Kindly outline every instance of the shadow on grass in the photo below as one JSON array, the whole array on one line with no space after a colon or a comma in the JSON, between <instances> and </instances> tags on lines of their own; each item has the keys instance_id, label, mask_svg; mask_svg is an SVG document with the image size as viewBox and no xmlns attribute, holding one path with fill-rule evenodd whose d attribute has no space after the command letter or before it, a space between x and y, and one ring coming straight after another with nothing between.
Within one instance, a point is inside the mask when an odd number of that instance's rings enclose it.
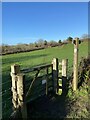
<instances>
[{"instance_id":1,"label":"shadow on grass","mask_svg":"<svg viewBox=\"0 0 90 120\"><path fill-rule=\"evenodd\" d=\"M34 54L36 55L29 55L23 56L21 55L13 58L13 55L11 59L11 57L9 58L7 57L8 60L4 59L6 60L3 59L2 64L6 64L11 63L25 61L30 59L34 59L38 58L38 59L42 57L42 58L48 56L50 54L42 54L38 55Z\"/></svg>"}]
</instances>

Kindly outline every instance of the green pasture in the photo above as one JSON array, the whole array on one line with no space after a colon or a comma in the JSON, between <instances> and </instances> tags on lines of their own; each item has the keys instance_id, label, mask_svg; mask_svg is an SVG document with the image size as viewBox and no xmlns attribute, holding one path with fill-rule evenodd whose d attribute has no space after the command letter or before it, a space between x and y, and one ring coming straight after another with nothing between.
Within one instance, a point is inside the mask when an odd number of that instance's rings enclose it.
<instances>
[{"instance_id":1,"label":"green pasture","mask_svg":"<svg viewBox=\"0 0 90 120\"><path fill-rule=\"evenodd\" d=\"M57 46L59 47L48 48L41 50L34 51L32 52L27 52L14 54L2 56L2 83L9 82L9 81L11 82L10 71L10 66L13 64L19 64L21 68L21 69L26 68L32 68L34 66L41 65L47 63L51 63L53 58L57 58L61 61L63 59L68 59L68 75L71 75L73 67L73 53L74 45L72 44L65 44L67 45ZM79 61L83 58L81 57L86 57L88 54L88 43L86 42L84 42L79 45ZM4 91L9 88L11 87L11 83L10 84L8 84L2 85L2 91ZM9 89L8 96L6 92L3 97L3 101L6 100L7 97L11 97L11 93ZM2 109L5 113L5 109L9 110L9 106L8 106ZM11 105L11 102L10 103Z\"/></svg>"},{"instance_id":2,"label":"green pasture","mask_svg":"<svg viewBox=\"0 0 90 120\"><path fill-rule=\"evenodd\" d=\"M10 66L13 64L18 64L22 67L20 68L26 68L30 67L29 68L34 66L46 63L51 63L52 59L55 58L59 58L60 60L63 59L68 59L69 64L69 68L70 70L72 69L73 61L73 44L68 44L66 45L60 46L51 48L43 49L44 50L39 50L31 52L27 52L23 53L14 54L2 56L2 70L3 82L4 82L8 81L7 77L9 76L10 70ZM81 57L86 57L88 53L88 45L87 45L88 43L87 42L83 42L83 43L79 45L79 60L80 62Z\"/></svg>"}]
</instances>

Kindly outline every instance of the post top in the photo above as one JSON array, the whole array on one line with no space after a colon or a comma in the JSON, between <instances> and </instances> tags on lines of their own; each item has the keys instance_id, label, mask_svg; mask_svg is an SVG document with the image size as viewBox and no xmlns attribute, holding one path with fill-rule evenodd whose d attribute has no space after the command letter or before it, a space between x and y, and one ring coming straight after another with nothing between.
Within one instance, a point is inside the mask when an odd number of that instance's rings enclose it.
<instances>
[{"instance_id":1,"label":"post top","mask_svg":"<svg viewBox=\"0 0 90 120\"><path fill-rule=\"evenodd\" d=\"M13 66L19 66L21 65L15 64L10 65Z\"/></svg>"},{"instance_id":2,"label":"post top","mask_svg":"<svg viewBox=\"0 0 90 120\"><path fill-rule=\"evenodd\" d=\"M75 37L75 40L79 40L79 38L77 37Z\"/></svg>"},{"instance_id":3,"label":"post top","mask_svg":"<svg viewBox=\"0 0 90 120\"><path fill-rule=\"evenodd\" d=\"M11 66L11 72L15 74L20 73L20 65L14 64L12 65Z\"/></svg>"}]
</instances>

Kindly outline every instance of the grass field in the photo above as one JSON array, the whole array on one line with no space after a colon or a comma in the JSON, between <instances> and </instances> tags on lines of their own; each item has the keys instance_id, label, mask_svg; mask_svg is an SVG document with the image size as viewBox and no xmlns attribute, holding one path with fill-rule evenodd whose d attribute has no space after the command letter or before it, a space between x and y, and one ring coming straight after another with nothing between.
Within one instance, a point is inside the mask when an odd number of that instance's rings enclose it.
<instances>
[{"instance_id":1,"label":"grass field","mask_svg":"<svg viewBox=\"0 0 90 120\"><path fill-rule=\"evenodd\" d=\"M2 83L3 82L9 81L7 79L7 77L9 77L10 70L10 66L15 63L20 65L22 68L26 68L31 67L45 63L51 63L52 59L57 57L58 58L61 60L61 59L65 59L67 58L69 62L69 70L73 69L72 68L73 62L73 44L67 44L69 45L65 45L60 47L48 48L43 50L33 51L34 52L20 53L16 54L6 55L2 57L2 73L3 79ZM87 45L88 43L86 42L79 45L79 62L82 56L83 57L87 56L88 52L88 45Z\"/></svg>"},{"instance_id":2,"label":"grass field","mask_svg":"<svg viewBox=\"0 0 90 120\"><path fill-rule=\"evenodd\" d=\"M20 68L29 68L34 66L39 65L46 63L51 63L52 59L54 58L58 58L60 60L64 59L68 59L69 64L68 65L68 75L70 75L72 71L73 67L73 48L74 48L73 44L68 44L66 45L50 48L45 49L31 52L21 53L8 55L2 56L2 83L4 83L10 81L11 83L10 70L10 66L13 64L18 64L22 67ZM82 57L86 57L88 54L88 43L86 42L84 42L79 45L79 62ZM4 91L12 86L10 85L12 84L2 85L2 90ZM11 95L11 93L8 93L8 96L6 93L3 97L3 102L6 97ZM7 110L9 107L10 106L7 106ZM3 111L5 111L4 108Z\"/></svg>"}]
</instances>

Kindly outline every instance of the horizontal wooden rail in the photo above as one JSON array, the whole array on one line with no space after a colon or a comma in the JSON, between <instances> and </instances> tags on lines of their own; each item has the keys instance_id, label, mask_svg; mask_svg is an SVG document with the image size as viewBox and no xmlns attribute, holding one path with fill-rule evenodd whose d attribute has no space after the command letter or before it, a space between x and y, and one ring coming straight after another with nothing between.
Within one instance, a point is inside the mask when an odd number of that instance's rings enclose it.
<instances>
[{"instance_id":1,"label":"horizontal wooden rail","mask_svg":"<svg viewBox=\"0 0 90 120\"><path fill-rule=\"evenodd\" d=\"M48 67L52 67L52 64L45 64L47 65L42 65L31 68L24 69L20 70L21 72L26 73L27 73L39 70L44 69Z\"/></svg>"}]
</instances>

